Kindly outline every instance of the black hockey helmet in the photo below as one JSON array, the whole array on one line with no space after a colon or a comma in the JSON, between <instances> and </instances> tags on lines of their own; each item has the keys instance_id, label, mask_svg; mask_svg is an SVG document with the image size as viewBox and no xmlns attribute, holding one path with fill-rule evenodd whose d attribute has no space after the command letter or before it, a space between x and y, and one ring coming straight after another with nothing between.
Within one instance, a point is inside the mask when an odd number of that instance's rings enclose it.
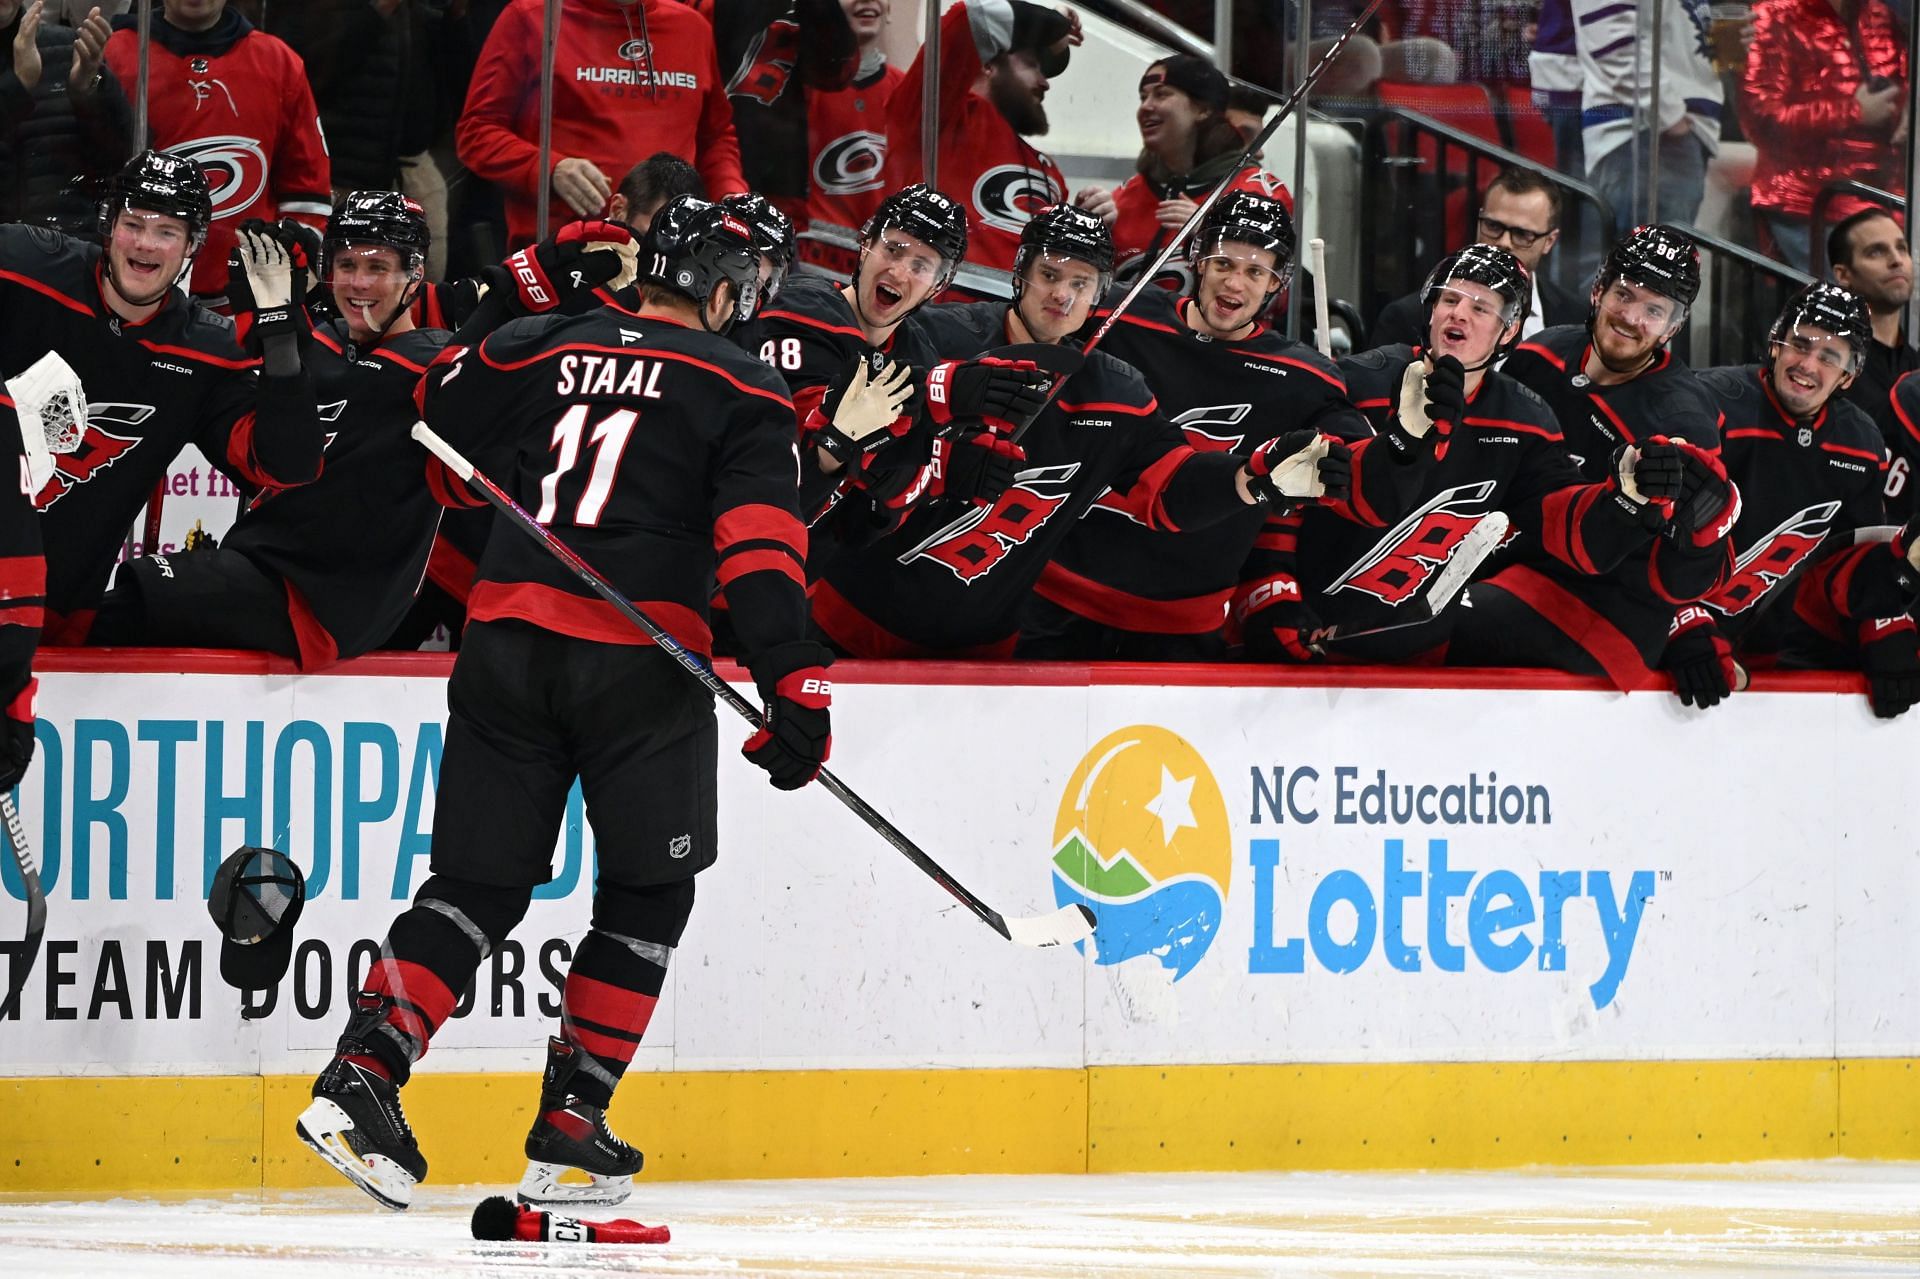
<instances>
[{"instance_id":1,"label":"black hockey helmet","mask_svg":"<svg viewBox=\"0 0 1920 1279\"><path fill-rule=\"evenodd\" d=\"M796 255L795 235L791 221L780 208L760 193L732 193L721 198L719 205L746 223L751 231L756 250L772 264L772 273L757 301L762 307L777 297Z\"/></svg>"},{"instance_id":2,"label":"black hockey helmet","mask_svg":"<svg viewBox=\"0 0 1920 1279\"><path fill-rule=\"evenodd\" d=\"M1487 367L1505 356L1519 340L1519 331L1530 312L1532 296L1532 280L1524 265L1513 253L1497 245L1474 243L1442 258L1430 272L1420 291L1423 322L1426 327L1423 342L1430 336L1433 313L1443 289L1454 280L1470 282L1490 288L1503 301L1500 316L1503 336L1486 362L1471 366L1470 370ZM1507 330L1512 330L1512 337L1504 336Z\"/></svg>"},{"instance_id":3,"label":"black hockey helmet","mask_svg":"<svg viewBox=\"0 0 1920 1279\"><path fill-rule=\"evenodd\" d=\"M1787 340L1801 324L1815 326L1848 343L1852 353L1847 373L1856 375L1863 366L1873 338L1868 306L1862 297L1836 284L1816 282L1805 287L1790 300L1771 326L1768 337L1769 349Z\"/></svg>"},{"instance_id":4,"label":"black hockey helmet","mask_svg":"<svg viewBox=\"0 0 1920 1279\"><path fill-rule=\"evenodd\" d=\"M1701 280L1699 249L1692 239L1674 227L1662 224L1638 226L1611 249L1602 264L1596 279L1596 288L1603 292L1617 281L1622 279L1673 300L1684 310L1691 307L1699 291Z\"/></svg>"},{"instance_id":5,"label":"black hockey helmet","mask_svg":"<svg viewBox=\"0 0 1920 1279\"><path fill-rule=\"evenodd\" d=\"M318 278L325 280L332 278L331 261L335 249L358 245L386 247L397 251L408 275L422 273L432 237L421 203L396 191L367 190L351 192L330 216L323 236Z\"/></svg>"},{"instance_id":6,"label":"black hockey helmet","mask_svg":"<svg viewBox=\"0 0 1920 1279\"><path fill-rule=\"evenodd\" d=\"M1250 191L1237 190L1225 193L1203 217L1190 248L1189 260L1196 268L1202 259L1217 254L1223 242L1234 241L1270 251L1275 255L1275 271L1280 281L1273 291L1278 292L1286 287L1294 271L1297 237L1292 218L1282 201Z\"/></svg>"},{"instance_id":7,"label":"black hockey helmet","mask_svg":"<svg viewBox=\"0 0 1920 1279\"><path fill-rule=\"evenodd\" d=\"M103 240L111 234L113 223L123 209L131 207L180 218L189 225L190 256L202 246L212 218L212 197L204 172L195 161L150 149L133 157L110 182L98 213L98 228Z\"/></svg>"},{"instance_id":8,"label":"black hockey helmet","mask_svg":"<svg viewBox=\"0 0 1920 1279\"><path fill-rule=\"evenodd\" d=\"M862 243L870 243L888 228L898 229L928 245L942 258L943 271L934 292L939 292L950 283L954 271L966 255L968 244L967 214L961 203L921 182L887 195L861 229Z\"/></svg>"},{"instance_id":9,"label":"black hockey helmet","mask_svg":"<svg viewBox=\"0 0 1920 1279\"><path fill-rule=\"evenodd\" d=\"M1013 264L1013 284L1015 301L1020 297L1027 268L1037 256L1054 256L1081 261L1093 266L1099 273L1098 294L1103 296L1113 280L1114 248L1110 229L1102 219L1087 211L1068 204L1055 204L1042 209L1029 220L1023 229Z\"/></svg>"},{"instance_id":10,"label":"black hockey helmet","mask_svg":"<svg viewBox=\"0 0 1920 1279\"><path fill-rule=\"evenodd\" d=\"M643 248L640 278L684 295L703 307L722 280L733 283L735 292L733 312L720 333L756 312L760 284L758 250L750 225L719 205L687 194L670 200L653 216Z\"/></svg>"}]
</instances>

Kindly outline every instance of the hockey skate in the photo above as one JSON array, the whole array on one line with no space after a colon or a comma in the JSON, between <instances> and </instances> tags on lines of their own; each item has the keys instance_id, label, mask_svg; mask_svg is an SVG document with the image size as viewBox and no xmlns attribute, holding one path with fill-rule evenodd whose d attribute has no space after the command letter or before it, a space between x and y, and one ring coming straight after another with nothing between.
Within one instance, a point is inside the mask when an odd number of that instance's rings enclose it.
<instances>
[{"instance_id":1,"label":"hockey skate","mask_svg":"<svg viewBox=\"0 0 1920 1279\"><path fill-rule=\"evenodd\" d=\"M539 1111L524 1146L529 1163L516 1195L522 1204L542 1208L588 1205L612 1206L626 1201L633 1175L641 1169L644 1155L612 1134L606 1123L603 1109L572 1096L567 1087L582 1063L584 1051L562 1039L551 1037ZM562 1181L562 1177L575 1172L587 1174L588 1182Z\"/></svg>"},{"instance_id":2,"label":"hockey skate","mask_svg":"<svg viewBox=\"0 0 1920 1279\"><path fill-rule=\"evenodd\" d=\"M339 1053L314 1082L311 1102L296 1124L298 1136L320 1156L383 1206L402 1211L410 1207L412 1187L426 1178L427 1166L400 1106L398 1085L346 1057L350 1055L370 1055L364 1040L383 1020L390 1000L368 996L340 1041Z\"/></svg>"}]
</instances>

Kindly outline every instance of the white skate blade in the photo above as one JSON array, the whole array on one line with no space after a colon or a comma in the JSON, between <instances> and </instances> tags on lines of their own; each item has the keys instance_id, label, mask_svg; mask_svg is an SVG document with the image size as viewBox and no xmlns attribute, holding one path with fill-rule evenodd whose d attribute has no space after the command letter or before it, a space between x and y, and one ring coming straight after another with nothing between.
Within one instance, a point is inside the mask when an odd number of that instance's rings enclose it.
<instances>
[{"instance_id":1,"label":"white skate blade","mask_svg":"<svg viewBox=\"0 0 1920 1279\"><path fill-rule=\"evenodd\" d=\"M374 1154L363 1158L352 1149L344 1134L353 1130L352 1121L337 1104L323 1098L314 1100L298 1119L296 1126L298 1136L317 1154L383 1206L398 1211L409 1209L414 1178L386 1156Z\"/></svg>"},{"instance_id":2,"label":"white skate blade","mask_svg":"<svg viewBox=\"0 0 1920 1279\"><path fill-rule=\"evenodd\" d=\"M530 1162L515 1196L524 1205L543 1209L576 1205L615 1206L626 1201L631 1191L632 1175L609 1175L585 1174L591 1179L586 1183L560 1181L564 1175L582 1171L565 1164Z\"/></svg>"}]
</instances>

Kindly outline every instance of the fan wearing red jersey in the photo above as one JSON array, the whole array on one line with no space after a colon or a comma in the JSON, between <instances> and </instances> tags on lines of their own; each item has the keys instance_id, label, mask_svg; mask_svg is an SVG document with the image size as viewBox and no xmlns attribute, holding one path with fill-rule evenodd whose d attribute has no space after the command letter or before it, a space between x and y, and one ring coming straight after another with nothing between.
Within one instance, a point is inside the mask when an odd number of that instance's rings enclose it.
<instances>
[{"instance_id":1,"label":"fan wearing red jersey","mask_svg":"<svg viewBox=\"0 0 1920 1279\"><path fill-rule=\"evenodd\" d=\"M852 83L836 91L818 91L808 94L810 164L806 222L851 230L863 227L879 206L886 188L885 171L888 148L887 119L892 94L906 73L888 63L882 43L892 0L839 0L858 43L859 61ZM802 259L809 260L808 239L801 240Z\"/></svg>"}]
</instances>

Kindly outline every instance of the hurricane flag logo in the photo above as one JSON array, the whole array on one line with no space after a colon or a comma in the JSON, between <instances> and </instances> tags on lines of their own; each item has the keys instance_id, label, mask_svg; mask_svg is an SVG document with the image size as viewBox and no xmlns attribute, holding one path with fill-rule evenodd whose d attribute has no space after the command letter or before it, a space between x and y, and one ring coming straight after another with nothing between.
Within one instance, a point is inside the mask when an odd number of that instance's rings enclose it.
<instances>
[{"instance_id":1,"label":"hurricane flag logo","mask_svg":"<svg viewBox=\"0 0 1920 1279\"><path fill-rule=\"evenodd\" d=\"M1099 965L1109 965L1150 955L1180 980L1208 951L1221 926L1231 873L1231 829L1220 787L1206 761L1189 742L1161 726L1133 725L1110 734L1087 751L1068 782L1057 813L1053 837L1053 873L1056 903L1089 905L1099 921L1093 944Z\"/></svg>"}]
</instances>

